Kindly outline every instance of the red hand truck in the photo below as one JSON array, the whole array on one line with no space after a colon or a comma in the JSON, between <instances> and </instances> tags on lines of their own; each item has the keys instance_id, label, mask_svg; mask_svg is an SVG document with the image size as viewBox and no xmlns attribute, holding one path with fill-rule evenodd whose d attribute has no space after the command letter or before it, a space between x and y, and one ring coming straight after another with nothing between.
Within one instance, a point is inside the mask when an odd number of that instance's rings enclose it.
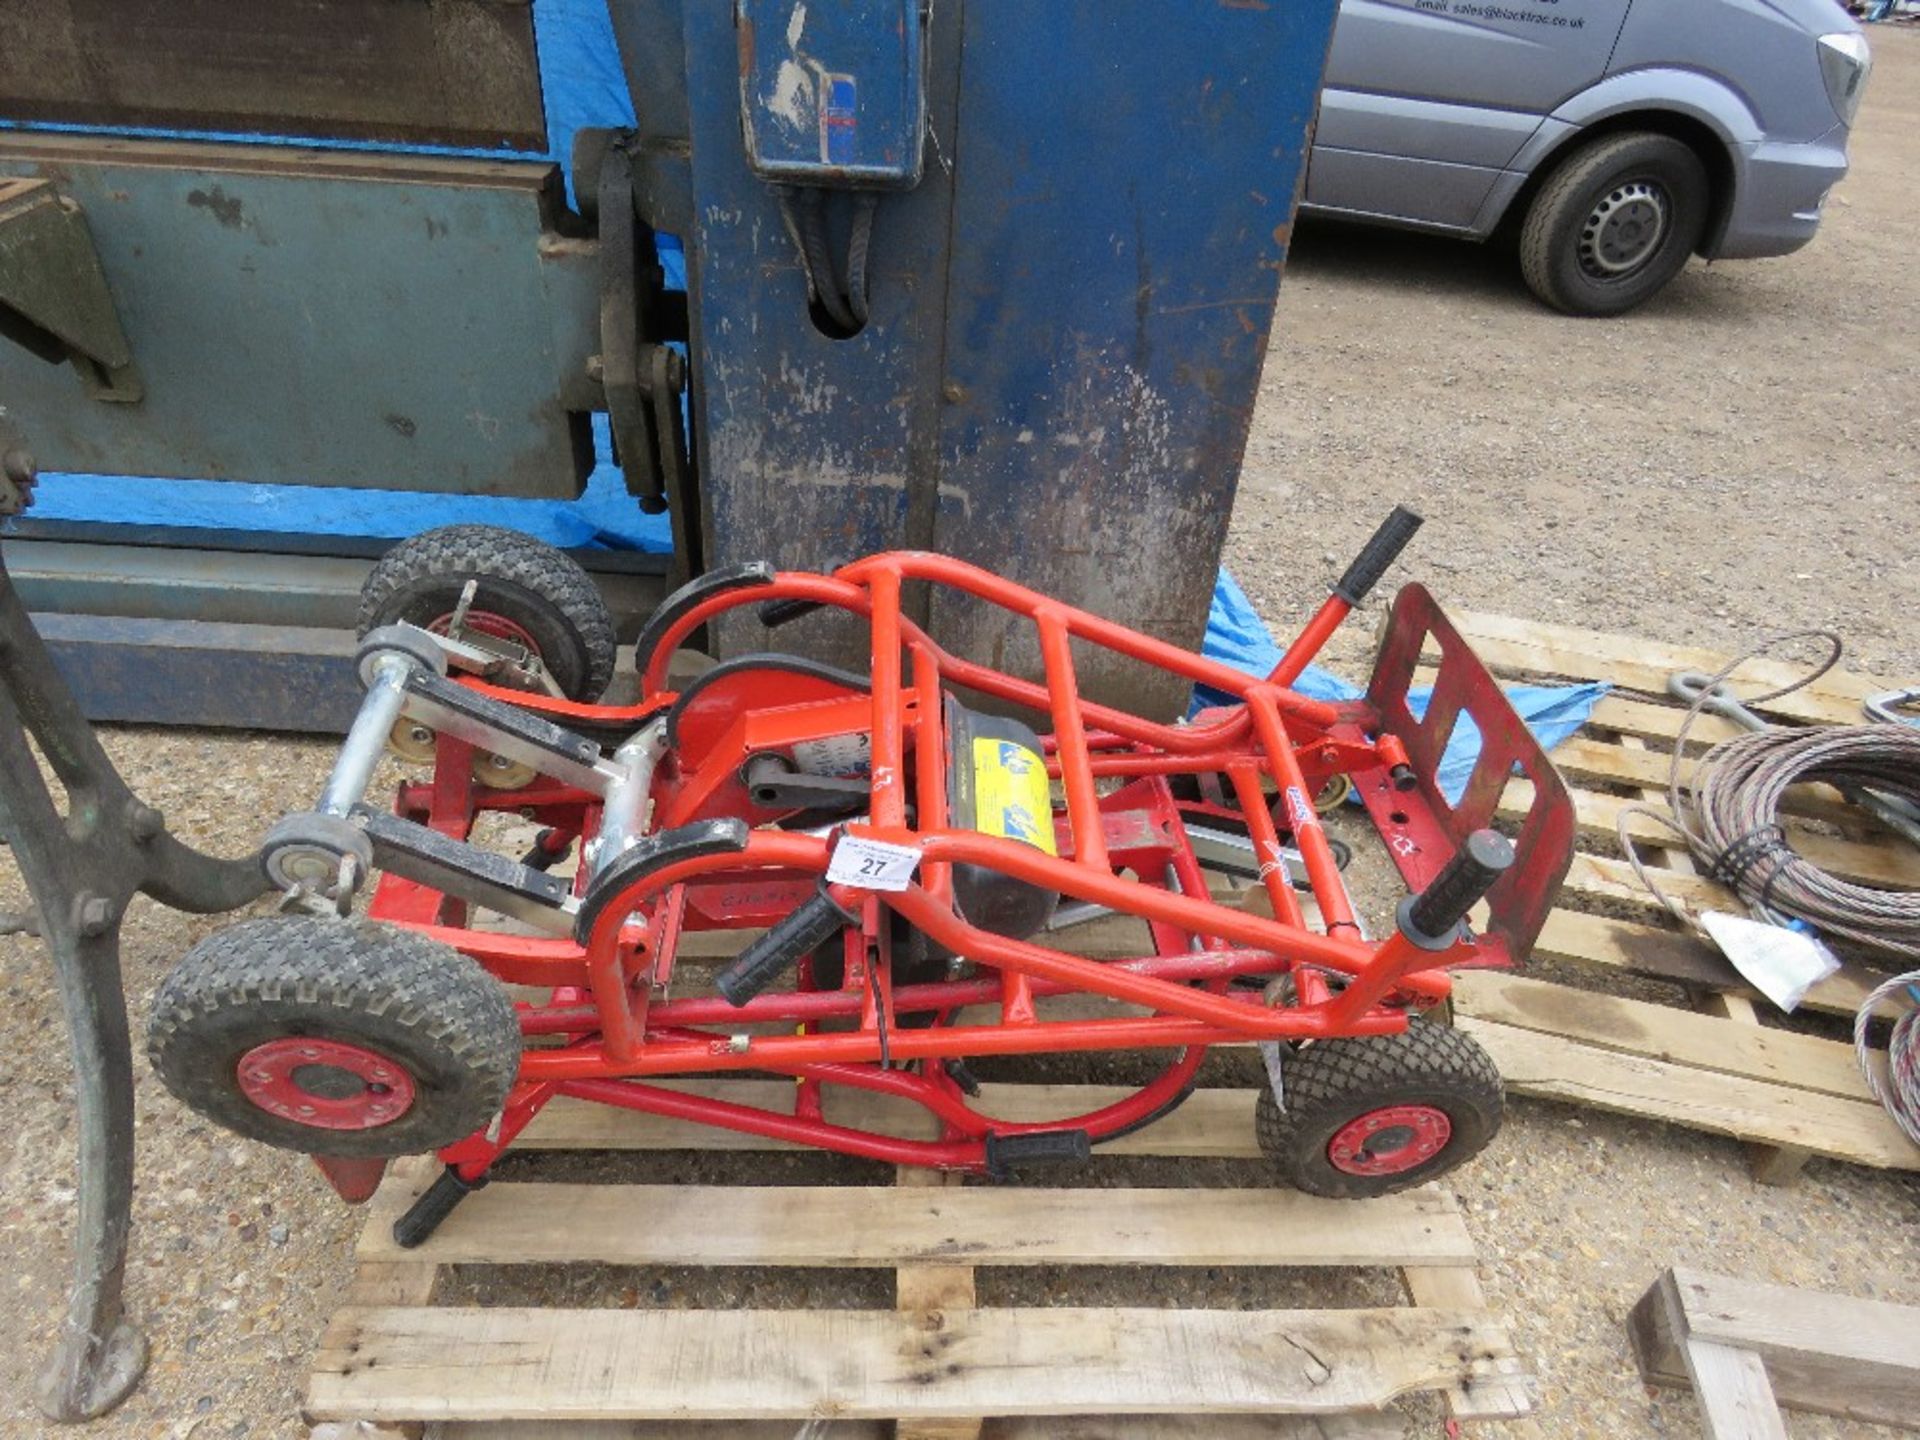
<instances>
[{"instance_id":1,"label":"red hand truck","mask_svg":"<svg viewBox=\"0 0 1920 1440\"><path fill-rule=\"evenodd\" d=\"M884 1161L991 1174L1073 1159L1176 1108L1212 1045L1259 1044L1271 1079L1255 1110L1261 1146L1285 1181L1323 1195L1372 1196L1419 1183L1472 1157L1499 1127L1501 1081L1484 1051L1423 1014L1447 1000L1452 968L1515 965L1527 956L1572 857L1572 805L1548 758L1424 588L1399 593L1365 698L1326 703L1289 688L1420 524L1396 510L1267 678L1249 676L936 553L883 553L820 575L749 566L706 575L669 598L639 637L639 703L613 708L582 699L611 669L584 577L528 541L464 526L407 543L375 575L361 662L367 695L317 810L281 821L263 851L270 881L312 914L247 921L203 941L161 988L149 1044L159 1075L179 1097L243 1134L315 1155L349 1199L369 1194L385 1156L434 1149L447 1169L398 1226L403 1242L423 1240L547 1104L565 1096ZM982 1112L971 1066L994 1057L1113 1049L1167 1054L1158 1076L1091 1114L1014 1120ZM669 669L702 628L745 606L771 626L834 610L870 634L870 672L855 674L780 653L741 655L676 684ZM950 654L902 611L903 588L943 586L1032 626L1039 680ZM1316 800L1349 783L1407 885L1390 934L1367 938ZM1083 698L1075 684L1075 646L1099 646L1189 681L1218 702L1172 724ZM908 1137L831 1116L842 1090L895 1097L926 1111L926 1133ZM1140 953L1114 960L1072 954L1073 925L1108 915L1135 921ZM743 1072L792 1078L791 1105L768 1109L682 1082ZM433 766L430 779L402 784L390 812L362 801L385 746ZM1479 760L1457 800L1434 780L1451 734L1464 723L1478 731ZM519 861L479 843L504 814L538 821L539 842ZM1495 812L1515 779L1532 786L1525 817L1501 834ZM719 952L716 931L742 942L705 987L687 956ZM1270 914L1218 893L1224 876L1252 883ZM516 933L471 924L475 909L513 917ZM348 918L352 898L378 873L365 921ZM1417 714L1409 691L1430 673L1431 697Z\"/></svg>"}]
</instances>

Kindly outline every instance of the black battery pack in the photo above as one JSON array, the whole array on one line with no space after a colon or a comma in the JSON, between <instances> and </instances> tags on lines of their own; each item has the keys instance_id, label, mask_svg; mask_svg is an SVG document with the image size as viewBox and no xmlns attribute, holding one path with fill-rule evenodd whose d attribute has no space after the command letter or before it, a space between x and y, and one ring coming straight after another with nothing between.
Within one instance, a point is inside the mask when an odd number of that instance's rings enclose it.
<instances>
[{"instance_id":1,"label":"black battery pack","mask_svg":"<svg viewBox=\"0 0 1920 1440\"><path fill-rule=\"evenodd\" d=\"M945 709L947 741L949 824L1029 844L1050 854L1057 854L1053 805L1041 742L1035 732L1019 721L972 712L949 695ZM954 867L955 900L960 913L968 922L994 934L1025 939L1045 927L1058 901L1058 894L981 866Z\"/></svg>"}]
</instances>

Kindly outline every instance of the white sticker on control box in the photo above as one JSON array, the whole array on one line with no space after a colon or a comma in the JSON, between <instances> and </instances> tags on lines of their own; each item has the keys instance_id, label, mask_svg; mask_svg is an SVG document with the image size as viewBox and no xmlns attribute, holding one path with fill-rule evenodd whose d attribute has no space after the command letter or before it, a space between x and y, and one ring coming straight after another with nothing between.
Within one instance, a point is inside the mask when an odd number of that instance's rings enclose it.
<instances>
[{"instance_id":1,"label":"white sticker on control box","mask_svg":"<svg viewBox=\"0 0 1920 1440\"><path fill-rule=\"evenodd\" d=\"M871 739L865 731L793 743L791 752L795 765L802 773L821 776L842 777L863 776L869 772L871 760Z\"/></svg>"}]
</instances>

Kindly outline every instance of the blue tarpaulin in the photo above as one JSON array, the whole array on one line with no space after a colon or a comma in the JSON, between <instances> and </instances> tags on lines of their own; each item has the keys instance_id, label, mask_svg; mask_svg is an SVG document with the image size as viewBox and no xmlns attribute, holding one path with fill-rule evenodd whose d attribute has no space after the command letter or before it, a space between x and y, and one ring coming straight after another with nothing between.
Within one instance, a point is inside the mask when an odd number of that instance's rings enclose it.
<instances>
[{"instance_id":1,"label":"blue tarpaulin","mask_svg":"<svg viewBox=\"0 0 1920 1440\"><path fill-rule=\"evenodd\" d=\"M559 545L666 551L672 547L667 516L645 516L626 492L621 474L613 464L605 417L596 417L595 440L598 462L581 499L571 502L432 495L398 491L325 489L250 483L58 474L43 475L34 507L34 518L272 532L402 537L439 525L473 521L511 526ZM633 115L604 0L535 0L534 15L548 123L549 158L567 161L575 132L585 126L631 126ZM124 133L199 139L285 143L275 136L138 131ZM684 267L676 243L661 255L671 285L684 288ZM414 148L338 141L333 148L386 150ZM512 158L517 152L433 151Z\"/></svg>"},{"instance_id":2,"label":"blue tarpaulin","mask_svg":"<svg viewBox=\"0 0 1920 1440\"><path fill-rule=\"evenodd\" d=\"M1265 676L1280 662L1282 652L1234 578L1223 570L1217 581L1203 652L1209 657L1247 673ZM1609 688L1602 683L1565 686L1505 686L1505 694L1544 748L1550 750L1580 729ZM1479 754L1479 731L1464 713L1451 734L1437 778L1442 793L1455 802L1462 796ZM1363 690L1320 666L1311 666L1295 684L1295 688L1319 700L1342 700L1360 697ZM1408 698L1415 715L1423 715L1431 690L1415 689ZM1210 701L1204 690L1195 697L1196 709Z\"/></svg>"}]
</instances>

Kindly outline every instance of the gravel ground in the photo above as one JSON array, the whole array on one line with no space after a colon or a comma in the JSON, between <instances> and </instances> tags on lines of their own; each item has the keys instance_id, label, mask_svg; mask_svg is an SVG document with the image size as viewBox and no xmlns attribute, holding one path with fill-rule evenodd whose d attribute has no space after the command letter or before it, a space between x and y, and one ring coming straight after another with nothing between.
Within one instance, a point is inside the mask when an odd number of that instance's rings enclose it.
<instances>
[{"instance_id":1,"label":"gravel ground","mask_svg":"<svg viewBox=\"0 0 1920 1440\"><path fill-rule=\"evenodd\" d=\"M1856 166L1814 248L1784 263L1693 268L1639 316L1615 323L1565 321L1535 306L1500 253L1321 224L1301 227L1228 557L1269 620L1283 631L1395 500L1414 501L1431 519L1406 568L1452 603L1733 648L1783 626L1832 625L1849 636L1855 665L1894 675L1920 673L1913 552L1920 277L1906 243L1920 176L1920 34L1875 32L1880 65L1855 144ZM1754 1186L1737 1145L1681 1130L1544 1104L1519 1103L1495 1148L1453 1181L1482 1250L1486 1289L1542 1375L1544 1408L1530 1427L1485 1427L1488 1435L1698 1437L1691 1400L1638 1385L1621 1322L1661 1266L1681 1264L1920 1304L1915 1181L1816 1161L1795 1189ZM130 1402L88 1434L160 1440L295 1436L306 1360L346 1282L357 1221L301 1162L219 1133L180 1109L143 1073L131 1304L154 1342L149 1378ZM59 1316L72 1192L69 1074L61 1022L36 942L0 938L0 1103L14 1134L0 1178L0 1325L17 1340L0 1355L0 1436L46 1435L27 1397ZM251 845L271 817L309 802L328 761L324 746L283 740L117 731L106 742L128 777L188 838L230 854ZM846 1277L749 1272L568 1277L560 1286L627 1304L884 1303L884 1286ZM1380 1282L1179 1273L1152 1287L1162 1304L1367 1303ZM211 924L142 904L126 929L127 986L138 1028L166 967ZM984 1276L983 1295L995 1301L1125 1298L1121 1276ZM1098 1183L1255 1183L1246 1167L1102 1169ZM678 1156L650 1162L661 1177L737 1179L725 1164ZM1795 1416L1796 1437L1870 1436L1870 1427ZM809 1159L795 1176L867 1178L862 1166ZM1361 622L1334 654L1355 666L1370 626ZM0 909L22 899L12 873L0 875ZM1431 1410L1411 1409L1416 1434L1438 1434ZM466 1272L446 1287L456 1297L482 1294Z\"/></svg>"}]
</instances>

